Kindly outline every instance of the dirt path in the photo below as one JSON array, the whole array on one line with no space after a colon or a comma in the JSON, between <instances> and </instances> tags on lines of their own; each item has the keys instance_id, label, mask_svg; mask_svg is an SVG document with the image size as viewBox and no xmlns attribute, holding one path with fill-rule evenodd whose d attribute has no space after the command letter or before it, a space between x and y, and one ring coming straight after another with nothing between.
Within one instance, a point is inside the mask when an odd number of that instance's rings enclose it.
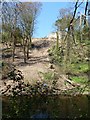
<instances>
[{"instance_id":1,"label":"dirt path","mask_svg":"<svg viewBox=\"0 0 90 120\"><path fill-rule=\"evenodd\" d=\"M48 49L51 48L52 45L54 45L55 41L42 39L40 39L33 42L33 44L34 44L32 49L30 52L29 60L28 58L26 65L23 61L23 55L21 50L19 49L21 48L17 48L16 54L15 56L15 60L14 64L15 64L17 69L21 71L24 76L24 82L27 83L32 83L30 84L36 83L37 80L41 80L41 74L39 73L43 73L53 71L53 72L58 74L57 85L57 89L62 90L66 90L74 88L74 86L78 86L77 85L73 83L69 80L68 80L66 75L63 75L62 70L61 68L55 65L53 65L54 67L54 69L51 69L50 67L52 64L50 62L49 56ZM13 81L9 80L7 81L7 85L12 86L14 85ZM2 84L1 82L2 86L0 86L0 90L4 90L5 89L4 87L8 88L6 87L8 86L4 85L4 81ZM10 63L10 59L8 59L9 61ZM16 83L17 85L17 82Z\"/></svg>"},{"instance_id":2,"label":"dirt path","mask_svg":"<svg viewBox=\"0 0 90 120\"><path fill-rule=\"evenodd\" d=\"M50 62L48 54L48 49L50 48L51 44L50 45L50 40L40 40L38 41L33 42L35 43L35 44L34 48L30 51L30 57L28 61L27 60L27 65L20 65L16 67L20 70L21 70L24 76L24 80L27 82L32 82L33 80L33 82L40 79L40 74L38 73L43 72L48 72L49 68L50 64L49 66Z\"/></svg>"}]
</instances>

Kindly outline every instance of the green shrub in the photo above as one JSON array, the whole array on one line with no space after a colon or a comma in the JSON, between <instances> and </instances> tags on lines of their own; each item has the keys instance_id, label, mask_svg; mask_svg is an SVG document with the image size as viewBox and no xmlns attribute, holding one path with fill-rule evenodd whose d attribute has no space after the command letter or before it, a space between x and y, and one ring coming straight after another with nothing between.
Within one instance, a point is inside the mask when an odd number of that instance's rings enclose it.
<instances>
[{"instance_id":1,"label":"green shrub","mask_svg":"<svg viewBox=\"0 0 90 120\"><path fill-rule=\"evenodd\" d=\"M72 80L75 82L80 83L84 83L88 82L88 77L86 76L75 76L71 77L71 81Z\"/></svg>"}]
</instances>

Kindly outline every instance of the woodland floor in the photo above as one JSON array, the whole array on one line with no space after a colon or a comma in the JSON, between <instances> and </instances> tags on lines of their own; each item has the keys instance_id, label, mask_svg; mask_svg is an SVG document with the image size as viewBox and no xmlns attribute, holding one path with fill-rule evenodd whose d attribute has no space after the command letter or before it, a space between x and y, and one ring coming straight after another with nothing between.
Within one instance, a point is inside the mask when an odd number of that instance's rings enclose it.
<instances>
[{"instance_id":1,"label":"woodland floor","mask_svg":"<svg viewBox=\"0 0 90 120\"><path fill-rule=\"evenodd\" d=\"M21 70L24 75L24 77L25 81L32 82L35 80L39 80L40 78L40 77L39 73L42 72L47 72L49 69L49 65L50 63L48 54L48 50L50 47L50 41L41 40L43 41L39 42L41 41L36 41L36 44L34 40L34 42L36 46L31 50L33 51L30 51L30 57L27 62L27 64L22 64L21 62L21 64L17 62L14 64L16 64L18 69Z\"/></svg>"},{"instance_id":2,"label":"woodland floor","mask_svg":"<svg viewBox=\"0 0 90 120\"><path fill-rule=\"evenodd\" d=\"M29 82L40 79L39 72L47 72L49 68L49 65L50 61L49 63L48 49L49 49L51 45L50 46L50 41L46 40L38 40L37 42L37 40L33 42L34 45L31 51L29 51L29 60L28 58L27 63L24 63L23 60L23 54L21 50L22 48L23 47L19 48L17 47L16 51L14 64L18 70L19 68L20 72L21 70L24 76L24 80ZM9 62L13 60L10 60L10 58L6 60L9 61Z\"/></svg>"},{"instance_id":3,"label":"woodland floor","mask_svg":"<svg viewBox=\"0 0 90 120\"><path fill-rule=\"evenodd\" d=\"M50 57L48 51L48 49L52 47L52 45L56 44L55 43L55 40L43 39L37 39L33 41L33 46L32 50L29 51L29 60L28 58L27 63L24 63L23 60L22 45L21 47L17 47L15 54L15 60L13 64L15 65L17 69L21 71L24 76L24 82L27 83L33 84L37 81L40 80L38 81L42 80L42 74L40 73L45 73L54 72L59 73L60 76L58 80L58 88L64 90L68 89L72 89L74 87L71 83L67 82L67 84L65 83L67 78L68 77L62 74L62 70L59 69L61 68L57 66L50 62ZM12 64L12 57L8 57L10 58L5 58L5 60L11 62ZM52 68L51 69L51 64L54 67ZM7 83L9 82L10 85L10 82L11 81L7 81Z\"/></svg>"}]
</instances>

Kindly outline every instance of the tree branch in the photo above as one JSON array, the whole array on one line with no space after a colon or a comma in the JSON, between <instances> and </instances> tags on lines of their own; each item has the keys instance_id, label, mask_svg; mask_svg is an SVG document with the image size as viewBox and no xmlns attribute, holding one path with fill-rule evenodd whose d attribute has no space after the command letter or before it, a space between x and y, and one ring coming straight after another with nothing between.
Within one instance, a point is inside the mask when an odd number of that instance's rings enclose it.
<instances>
[{"instance_id":1,"label":"tree branch","mask_svg":"<svg viewBox=\"0 0 90 120\"><path fill-rule=\"evenodd\" d=\"M88 5L88 0L87 0L85 9L85 13L84 16L85 14L84 24L85 26L86 22L86 16Z\"/></svg>"},{"instance_id":2,"label":"tree branch","mask_svg":"<svg viewBox=\"0 0 90 120\"><path fill-rule=\"evenodd\" d=\"M80 7L83 2L82 2L76 7ZM85 0L83 0L83 1L84 1Z\"/></svg>"}]
</instances>

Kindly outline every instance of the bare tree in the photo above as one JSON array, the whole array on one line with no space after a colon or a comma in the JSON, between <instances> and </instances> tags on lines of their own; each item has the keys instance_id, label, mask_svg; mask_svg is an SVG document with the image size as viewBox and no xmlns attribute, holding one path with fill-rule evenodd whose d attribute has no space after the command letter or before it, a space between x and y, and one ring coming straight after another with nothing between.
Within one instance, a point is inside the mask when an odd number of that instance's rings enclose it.
<instances>
[{"instance_id":1,"label":"bare tree","mask_svg":"<svg viewBox=\"0 0 90 120\"><path fill-rule=\"evenodd\" d=\"M87 0L85 10L85 14L84 12L85 17L84 22L84 26L86 23L86 17L88 6L88 0Z\"/></svg>"},{"instance_id":2,"label":"bare tree","mask_svg":"<svg viewBox=\"0 0 90 120\"><path fill-rule=\"evenodd\" d=\"M11 36L12 48L12 60L14 61L15 50L16 40L16 32L17 28L16 30L17 26L18 13L17 8L17 3L15 2L3 2L2 9L3 16L2 17L3 32L7 31L5 32L9 33L10 38Z\"/></svg>"},{"instance_id":3,"label":"bare tree","mask_svg":"<svg viewBox=\"0 0 90 120\"><path fill-rule=\"evenodd\" d=\"M24 62L26 62L26 59L30 58L29 57L29 50L31 47L32 41L32 37L35 29L36 19L39 12L39 7L40 9L41 4L37 2L24 2L26 3L22 3L18 5L18 6L20 13L20 20L21 28L23 36L23 44L24 58Z\"/></svg>"},{"instance_id":4,"label":"bare tree","mask_svg":"<svg viewBox=\"0 0 90 120\"><path fill-rule=\"evenodd\" d=\"M5 32L9 33L9 36L11 36L12 48L12 58L14 62L15 50L15 48L17 41L18 32L20 32L22 37L23 43L24 60L25 63L27 58L28 60L29 56L29 49L31 48L31 44L32 40L31 39L33 35L35 29L36 19L38 15L40 6L41 6L41 4L37 2L15 2L11 1L13 2L3 2L3 6L2 11L3 15L2 19L3 29L4 34Z\"/></svg>"}]
</instances>

